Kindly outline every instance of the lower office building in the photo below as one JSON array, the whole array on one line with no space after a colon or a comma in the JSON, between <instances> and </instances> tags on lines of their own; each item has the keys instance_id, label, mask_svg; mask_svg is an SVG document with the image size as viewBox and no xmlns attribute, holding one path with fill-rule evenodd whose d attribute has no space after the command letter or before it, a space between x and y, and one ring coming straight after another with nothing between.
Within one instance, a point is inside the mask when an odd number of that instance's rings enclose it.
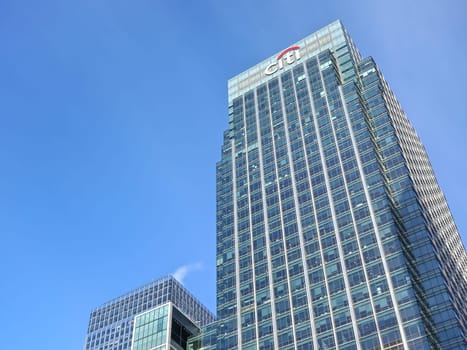
<instances>
[{"instance_id":1,"label":"lower office building","mask_svg":"<svg viewBox=\"0 0 467 350\"><path fill-rule=\"evenodd\" d=\"M131 350L186 350L188 339L193 336L200 334L200 330L199 326L184 315L172 302L169 302L141 314L135 317L133 337Z\"/></svg>"},{"instance_id":2,"label":"lower office building","mask_svg":"<svg viewBox=\"0 0 467 350\"><path fill-rule=\"evenodd\" d=\"M156 280L108 302L92 311L90 318L84 350L185 350L187 346L187 341L189 337L199 334L201 327L213 322L216 317L204 306L173 277L167 276Z\"/></svg>"},{"instance_id":3,"label":"lower office building","mask_svg":"<svg viewBox=\"0 0 467 350\"><path fill-rule=\"evenodd\" d=\"M323 350L424 349L467 350L467 256L444 196L438 185L423 145L373 59L362 57L341 23L337 21L314 33L235 77L229 81L228 128L225 132L221 159L217 165L217 349L268 350ZM419 57L407 57L407 65L413 65L430 52L423 52Z\"/></svg>"}]
</instances>

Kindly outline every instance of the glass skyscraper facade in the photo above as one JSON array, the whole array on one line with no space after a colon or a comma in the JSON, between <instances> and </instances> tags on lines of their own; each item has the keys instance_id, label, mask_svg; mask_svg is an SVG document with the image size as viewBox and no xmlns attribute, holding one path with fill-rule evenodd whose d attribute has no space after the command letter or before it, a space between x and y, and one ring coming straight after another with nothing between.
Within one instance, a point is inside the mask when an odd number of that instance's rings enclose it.
<instances>
[{"instance_id":1,"label":"glass skyscraper facade","mask_svg":"<svg viewBox=\"0 0 467 350\"><path fill-rule=\"evenodd\" d=\"M102 305L91 312L84 350L153 350L186 349L188 337L199 333L201 327L211 323L215 320L215 316L172 276L160 278Z\"/></svg>"},{"instance_id":2,"label":"glass skyscraper facade","mask_svg":"<svg viewBox=\"0 0 467 350\"><path fill-rule=\"evenodd\" d=\"M221 159L217 165L217 349L279 349L283 350L328 349L350 350L391 349L467 349L467 256L443 194L439 188L424 148L372 57L362 58L343 26L338 20L229 81L229 128L225 131Z\"/></svg>"}]
</instances>

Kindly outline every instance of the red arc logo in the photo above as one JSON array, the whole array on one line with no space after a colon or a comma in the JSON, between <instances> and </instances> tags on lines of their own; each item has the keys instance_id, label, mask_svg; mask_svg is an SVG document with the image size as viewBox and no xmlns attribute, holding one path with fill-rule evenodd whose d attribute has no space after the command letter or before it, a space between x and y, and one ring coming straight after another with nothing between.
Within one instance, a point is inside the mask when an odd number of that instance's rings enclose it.
<instances>
[{"instance_id":1,"label":"red arc logo","mask_svg":"<svg viewBox=\"0 0 467 350\"><path fill-rule=\"evenodd\" d=\"M288 65L292 64L301 58L300 51L300 47L296 45L288 48L282 51L277 57L276 62L272 63L265 68L264 73L267 75L271 75L280 70L284 68L284 62Z\"/></svg>"}]
</instances>

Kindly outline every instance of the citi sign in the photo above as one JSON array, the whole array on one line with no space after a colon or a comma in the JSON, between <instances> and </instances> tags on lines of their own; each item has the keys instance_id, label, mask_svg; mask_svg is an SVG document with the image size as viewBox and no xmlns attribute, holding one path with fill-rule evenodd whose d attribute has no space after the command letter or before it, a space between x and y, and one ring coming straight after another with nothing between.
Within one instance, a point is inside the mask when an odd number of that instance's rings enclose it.
<instances>
[{"instance_id":1,"label":"citi sign","mask_svg":"<svg viewBox=\"0 0 467 350\"><path fill-rule=\"evenodd\" d=\"M292 46L282 51L277 57L276 61L267 66L264 72L267 75L271 75L278 71L283 69L285 65L289 65L292 64L301 58L300 51L299 52L300 46Z\"/></svg>"}]
</instances>

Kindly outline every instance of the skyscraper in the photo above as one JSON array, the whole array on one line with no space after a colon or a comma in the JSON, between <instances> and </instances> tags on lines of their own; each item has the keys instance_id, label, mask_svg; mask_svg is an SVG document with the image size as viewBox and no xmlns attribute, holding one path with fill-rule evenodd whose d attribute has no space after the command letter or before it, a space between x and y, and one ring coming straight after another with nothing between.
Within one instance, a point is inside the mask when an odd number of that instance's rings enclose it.
<instances>
[{"instance_id":1,"label":"skyscraper","mask_svg":"<svg viewBox=\"0 0 467 350\"><path fill-rule=\"evenodd\" d=\"M466 349L467 342L467 256L443 194L439 188L424 148L372 57L362 58L343 26L337 21L229 80L229 126L225 133L221 159L217 166L217 349L293 349L297 350L314 349Z\"/></svg>"},{"instance_id":2,"label":"skyscraper","mask_svg":"<svg viewBox=\"0 0 467 350\"><path fill-rule=\"evenodd\" d=\"M160 278L102 305L91 312L84 350L143 350L156 349L160 350L179 349L186 349L186 342L189 336L198 335L200 327L214 321L214 315L203 305L175 279L170 276Z\"/></svg>"}]
</instances>

